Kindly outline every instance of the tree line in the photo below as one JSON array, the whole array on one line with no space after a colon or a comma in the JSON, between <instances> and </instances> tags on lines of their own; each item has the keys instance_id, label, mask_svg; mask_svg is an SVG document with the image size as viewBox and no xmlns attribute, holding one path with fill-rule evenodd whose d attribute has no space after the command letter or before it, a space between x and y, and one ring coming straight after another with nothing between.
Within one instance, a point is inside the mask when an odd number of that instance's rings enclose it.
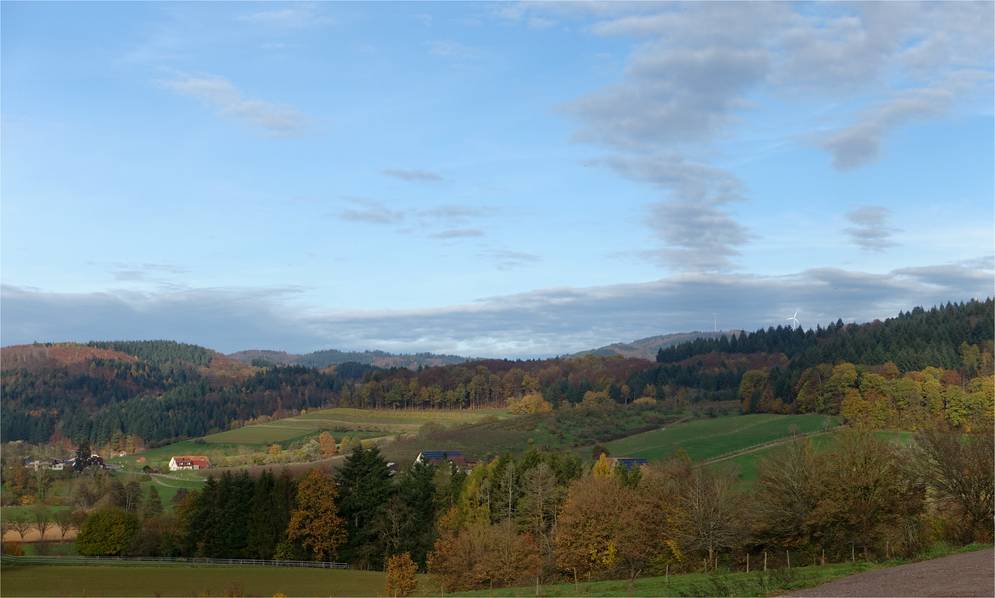
<instances>
[{"instance_id":1,"label":"tree line","mask_svg":"<svg viewBox=\"0 0 995 598\"><path fill-rule=\"evenodd\" d=\"M634 579L638 576L740 567L752 556L755 568L766 554L775 565L790 559L806 564L917 555L937 541L956 543L992 541L993 434L961 434L934 427L917 435L912 446L897 444L858 431L843 432L831 447L817 450L808 439L798 439L761 462L755 486L745 488L730 469L695 466L683 455L631 470L616 464L603 451L589 467L575 455L534 450L481 463L466 474L449 465L415 464L393 476L378 450L357 448L334 474L315 468L298 480L265 472L256 478L228 472L181 498L173 514L164 514L147 498L93 511L81 525L77 542L81 553L346 561L359 568L381 569L406 563L436 576L445 591L598 579Z\"/></svg>"}]
</instances>

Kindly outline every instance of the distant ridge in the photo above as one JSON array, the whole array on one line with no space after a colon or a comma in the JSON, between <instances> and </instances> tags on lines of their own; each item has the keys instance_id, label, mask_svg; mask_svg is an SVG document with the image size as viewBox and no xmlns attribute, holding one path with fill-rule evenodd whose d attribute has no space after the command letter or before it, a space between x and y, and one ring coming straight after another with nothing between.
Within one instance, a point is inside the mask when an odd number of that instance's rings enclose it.
<instances>
[{"instance_id":1,"label":"distant ridge","mask_svg":"<svg viewBox=\"0 0 995 598\"><path fill-rule=\"evenodd\" d=\"M247 350L229 354L228 357L247 364L261 366L284 365L297 365L321 369L331 366L350 362L386 368L399 367L414 369L421 367L431 367L463 363L469 360L459 356L428 353L394 354L378 350L370 351L341 351L332 349L303 354L294 354L281 351L265 350Z\"/></svg>"},{"instance_id":2,"label":"distant ridge","mask_svg":"<svg viewBox=\"0 0 995 598\"><path fill-rule=\"evenodd\" d=\"M717 339L725 336L742 334L740 330L731 330L729 331L705 332L696 331L683 333L676 333L653 336L640 339L627 343L615 343L598 348L573 354L571 357L578 357L587 355L604 356L611 356L616 355L624 357L645 359L651 361L655 360L659 349L698 339Z\"/></svg>"}]
</instances>

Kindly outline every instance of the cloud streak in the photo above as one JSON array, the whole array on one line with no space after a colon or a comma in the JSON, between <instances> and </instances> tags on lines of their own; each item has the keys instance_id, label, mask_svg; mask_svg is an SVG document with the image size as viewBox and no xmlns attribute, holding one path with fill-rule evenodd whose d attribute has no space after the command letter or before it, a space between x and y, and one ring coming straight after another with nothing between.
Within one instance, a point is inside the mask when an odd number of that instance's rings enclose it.
<instances>
[{"instance_id":1,"label":"cloud streak","mask_svg":"<svg viewBox=\"0 0 995 598\"><path fill-rule=\"evenodd\" d=\"M853 243L863 250L873 252L880 252L896 245L891 237L897 230L887 225L890 212L887 208L880 206L865 206L853 210L847 213L846 218L853 225L844 229Z\"/></svg>"},{"instance_id":2,"label":"cloud streak","mask_svg":"<svg viewBox=\"0 0 995 598\"><path fill-rule=\"evenodd\" d=\"M194 98L215 109L219 115L236 119L250 126L261 129L275 136L292 136L302 134L310 126L310 120L295 108L246 97L231 81L219 76L183 76L167 81L162 82L162 86L178 94Z\"/></svg>"},{"instance_id":3,"label":"cloud streak","mask_svg":"<svg viewBox=\"0 0 995 598\"><path fill-rule=\"evenodd\" d=\"M610 168L626 178L651 184L667 193L667 199L648 205L646 223L662 244L664 248L637 252L640 256L665 266L685 271L706 272L724 271L733 267L733 259L752 237L750 232L725 211L725 205L745 199L743 185L733 174L715 167L690 161L677 154L662 154L638 157L632 156L618 156L591 161L587 164Z\"/></svg>"},{"instance_id":4,"label":"cloud streak","mask_svg":"<svg viewBox=\"0 0 995 598\"><path fill-rule=\"evenodd\" d=\"M440 174L430 171L415 169L386 169L381 171L383 175L394 178L410 182L440 182L444 179Z\"/></svg>"}]
</instances>

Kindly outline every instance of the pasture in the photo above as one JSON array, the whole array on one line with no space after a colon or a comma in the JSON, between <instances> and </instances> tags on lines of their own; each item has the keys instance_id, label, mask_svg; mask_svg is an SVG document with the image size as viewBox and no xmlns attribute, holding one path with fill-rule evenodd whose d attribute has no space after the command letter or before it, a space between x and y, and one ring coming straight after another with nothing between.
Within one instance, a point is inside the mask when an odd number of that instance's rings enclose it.
<instances>
[{"instance_id":1,"label":"pasture","mask_svg":"<svg viewBox=\"0 0 995 598\"><path fill-rule=\"evenodd\" d=\"M728 459L720 460L710 463L707 467L724 467L733 466L738 472L741 481L747 484L752 484L757 480L759 473L759 466L762 460L775 455L785 449L783 444L772 445L752 452L736 455ZM872 433L879 438L902 444L910 444L912 437L912 432L892 431L877 431ZM837 442L839 437L837 433L814 436L811 440L816 452L830 448Z\"/></svg>"},{"instance_id":2,"label":"pasture","mask_svg":"<svg viewBox=\"0 0 995 598\"><path fill-rule=\"evenodd\" d=\"M384 594L384 576L382 572L247 566L220 566L181 564L89 564L83 565L45 564L14 564L5 559L0 586L0 595L9 596L269 596L281 593L291 596L376 596Z\"/></svg>"},{"instance_id":3,"label":"pasture","mask_svg":"<svg viewBox=\"0 0 995 598\"><path fill-rule=\"evenodd\" d=\"M552 450L570 449L626 436L638 432L658 428L676 419L675 415L653 408L613 406L609 408L569 408L499 420L491 420L456 428L439 428L421 431L417 438L409 437L384 446L382 450L388 459L398 462L410 462L421 449L448 449L459 450L474 459L485 459L506 453L518 453L533 448Z\"/></svg>"},{"instance_id":4,"label":"pasture","mask_svg":"<svg viewBox=\"0 0 995 598\"><path fill-rule=\"evenodd\" d=\"M625 437L604 444L613 456L640 457L653 461L667 458L682 448L693 461L702 461L755 446L788 438L795 434L804 434L822 431L838 424L840 418L816 414L794 415L760 414L742 415L699 419Z\"/></svg>"},{"instance_id":5,"label":"pasture","mask_svg":"<svg viewBox=\"0 0 995 598\"><path fill-rule=\"evenodd\" d=\"M433 422L448 426L474 423L489 417L508 417L507 411L502 409L450 410L383 410L348 408L341 407L311 411L302 415L251 425L203 437L205 442L211 444L264 445L283 442L327 430L337 437L345 435L355 438L382 436L403 433L415 433L424 423Z\"/></svg>"}]
</instances>

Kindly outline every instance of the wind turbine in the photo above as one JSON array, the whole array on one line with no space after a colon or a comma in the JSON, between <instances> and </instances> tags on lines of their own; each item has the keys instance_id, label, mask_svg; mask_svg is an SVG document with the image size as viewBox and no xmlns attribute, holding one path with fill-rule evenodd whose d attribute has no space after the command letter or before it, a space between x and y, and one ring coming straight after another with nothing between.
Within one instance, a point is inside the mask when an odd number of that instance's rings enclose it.
<instances>
[{"instance_id":1,"label":"wind turbine","mask_svg":"<svg viewBox=\"0 0 995 598\"><path fill-rule=\"evenodd\" d=\"M785 320L793 322L793 327L800 327L800 323L797 317L798 312L797 308L793 315L788 318Z\"/></svg>"}]
</instances>

